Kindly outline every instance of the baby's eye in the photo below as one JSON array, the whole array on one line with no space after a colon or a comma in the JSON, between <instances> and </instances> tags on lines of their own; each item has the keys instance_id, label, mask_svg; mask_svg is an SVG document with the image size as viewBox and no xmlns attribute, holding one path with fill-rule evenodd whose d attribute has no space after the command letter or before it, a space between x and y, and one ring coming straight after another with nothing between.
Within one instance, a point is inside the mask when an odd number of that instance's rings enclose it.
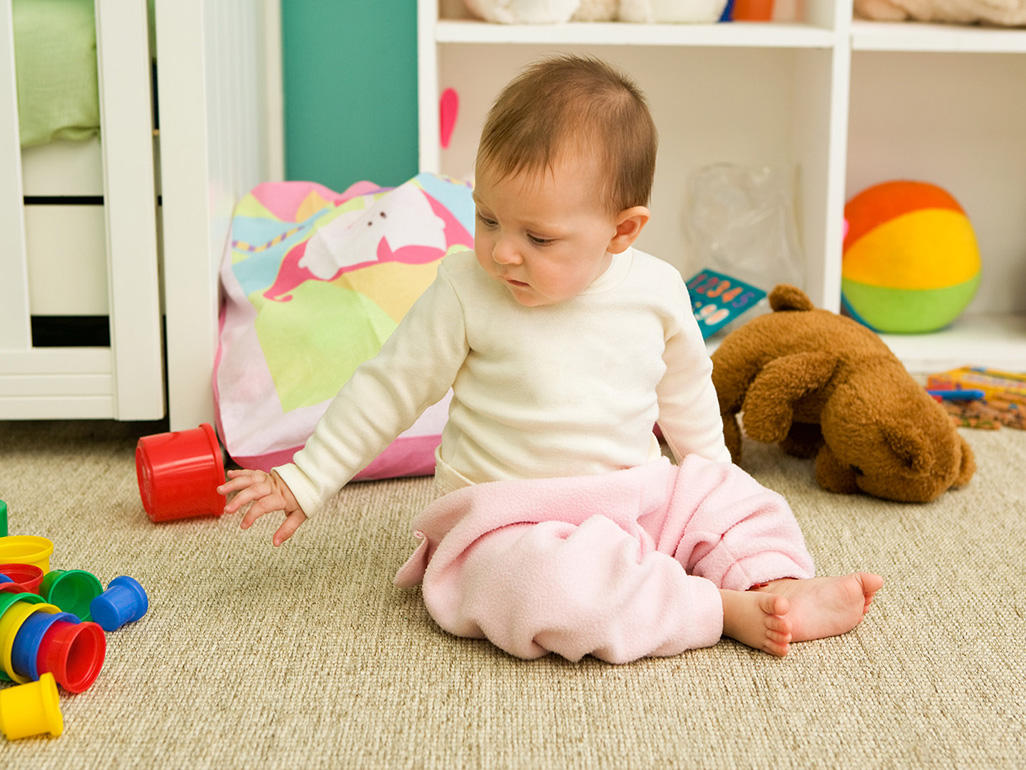
<instances>
[{"instance_id":1,"label":"baby's eye","mask_svg":"<svg viewBox=\"0 0 1026 770\"><path fill-rule=\"evenodd\" d=\"M528 238L533 245L540 246L546 246L551 244L555 240L548 238L544 238L528 234Z\"/></svg>"},{"instance_id":2,"label":"baby's eye","mask_svg":"<svg viewBox=\"0 0 1026 770\"><path fill-rule=\"evenodd\" d=\"M492 228L496 226L497 222L492 219L487 217L479 212L476 212L476 216L479 222L484 226L488 228Z\"/></svg>"}]
</instances>

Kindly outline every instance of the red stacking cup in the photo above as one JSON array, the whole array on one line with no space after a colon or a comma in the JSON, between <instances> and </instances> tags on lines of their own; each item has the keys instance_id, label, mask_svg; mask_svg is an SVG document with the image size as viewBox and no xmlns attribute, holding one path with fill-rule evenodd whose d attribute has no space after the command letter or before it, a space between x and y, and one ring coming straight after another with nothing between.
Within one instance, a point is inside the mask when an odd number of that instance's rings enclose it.
<instances>
[{"instance_id":1,"label":"red stacking cup","mask_svg":"<svg viewBox=\"0 0 1026 770\"><path fill-rule=\"evenodd\" d=\"M11 563L9 564L0 564L0 574L6 575L12 581L0 583L0 592L18 593L22 592L39 593L40 586L43 579L43 570L37 566L29 564Z\"/></svg>"},{"instance_id":2,"label":"red stacking cup","mask_svg":"<svg viewBox=\"0 0 1026 770\"><path fill-rule=\"evenodd\" d=\"M72 623L58 620L45 633L40 643L37 655L37 669L40 675L47 672L52 673L57 683L68 692L81 693L92 685L101 671L105 659L106 641L102 628L94 622Z\"/></svg>"},{"instance_id":3,"label":"red stacking cup","mask_svg":"<svg viewBox=\"0 0 1026 770\"><path fill-rule=\"evenodd\" d=\"M205 423L195 429L156 434L140 438L136 449L136 462L138 483L143 506L151 520L156 522L208 515L218 516L222 514L227 499L215 490L225 479L223 456L212 426Z\"/></svg>"}]
</instances>

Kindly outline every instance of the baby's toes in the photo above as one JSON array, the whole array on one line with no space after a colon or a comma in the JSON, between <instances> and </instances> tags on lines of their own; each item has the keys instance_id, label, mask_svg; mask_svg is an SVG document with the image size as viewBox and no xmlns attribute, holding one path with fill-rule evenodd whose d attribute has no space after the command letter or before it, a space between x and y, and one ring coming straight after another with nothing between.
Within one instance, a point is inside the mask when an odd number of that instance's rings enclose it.
<instances>
[{"instance_id":1,"label":"baby's toes","mask_svg":"<svg viewBox=\"0 0 1026 770\"><path fill-rule=\"evenodd\" d=\"M858 580L861 585L863 594L865 597L867 606L875 594L883 586L883 578L876 574L864 572L860 572L856 574Z\"/></svg>"},{"instance_id":2,"label":"baby's toes","mask_svg":"<svg viewBox=\"0 0 1026 770\"><path fill-rule=\"evenodd\" d=\"M768 632L774 632L790 636L792 629L790 620L785 617L777 615L767 615L765 619L765 625Z\"/></svg>"},{"instance_id":3,"label":"baby's toes","mask_svg":"<svg viewBox=\"0 0 1026 770\"><path fill-rule=\"evenodd\" d=\"M777 638L773 637L768 634L762 649L768 653L780 657L784 657L789 650L790 635L788 635L784 638Z\"/></svg>"},{"instance_id":4,"label":"baby's toes","mask_svg":"<svg viewBox=\"0 0 1026 770\"><path fill-rule=\"evenodd\" d=\"M762 611L768 615L779 616L785 615L790 609L790 604L787 598L770 592L765 592L760 595L759 607Z\"/></svg>"}]
</instances>

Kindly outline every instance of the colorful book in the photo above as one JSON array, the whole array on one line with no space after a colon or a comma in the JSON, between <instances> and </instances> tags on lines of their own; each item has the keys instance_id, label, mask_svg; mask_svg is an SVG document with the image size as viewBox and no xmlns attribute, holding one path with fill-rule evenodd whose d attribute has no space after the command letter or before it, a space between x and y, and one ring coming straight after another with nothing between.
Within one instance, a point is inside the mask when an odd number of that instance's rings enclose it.
<instances>
[{"instance_id":1,"label":"colorful book","mask_svg":"<svg viewBox=\"0 0 1026 770\"><path fill-rule=\"evenodd\" d=\"M755 305L767 295L765 291L732 276L709 269L703 269L687 281L693 311L704 339L706 339Z\"/></svg>"}]
</instances>

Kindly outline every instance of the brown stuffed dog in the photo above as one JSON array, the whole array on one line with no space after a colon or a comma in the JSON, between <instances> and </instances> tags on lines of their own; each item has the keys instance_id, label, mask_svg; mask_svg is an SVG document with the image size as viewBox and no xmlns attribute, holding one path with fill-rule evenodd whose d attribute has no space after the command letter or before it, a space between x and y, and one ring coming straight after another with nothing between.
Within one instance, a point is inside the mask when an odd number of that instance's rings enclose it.
<instances>
[{"instance_id":1,"label":"brown stuffed dog","mask_svg":"<svg viewBox=\"0 0 1026 770\"><path fill-rule=\"evenodd\" d=\"M966 484L975 471L974 455L945 412L910 375L898 359L873 331L850 319L814 307L806 295L793 286L779 285L768 296L773 313L754 319L727 335L713 355L713 380L718 395L726 442L735 462L741 459L741 433L736 414L742 411L745 434L760 442L778 442L789 455L815 458L815 479L827 490L846 493L862 492L894 501L923 502L933 500L950 487Z\"/></svg>"}]
</instances>

